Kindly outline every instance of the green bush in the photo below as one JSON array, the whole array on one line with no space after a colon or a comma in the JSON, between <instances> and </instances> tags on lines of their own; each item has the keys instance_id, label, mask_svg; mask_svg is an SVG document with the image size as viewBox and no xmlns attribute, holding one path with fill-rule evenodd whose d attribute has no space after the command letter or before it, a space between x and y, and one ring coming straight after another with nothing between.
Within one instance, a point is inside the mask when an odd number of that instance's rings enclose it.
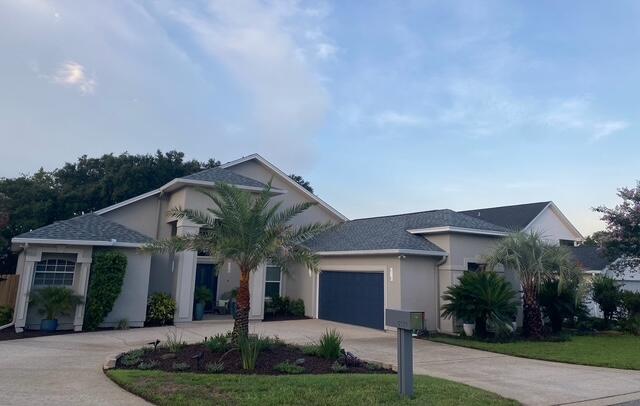
<instances>
[{"instance_id":1,"label":"green bush","mask_svg":"<svg viewBox=\"0 0 640 406\"><path fill-rule=\"evenodd\" d=\"M319 356L319 347L316 345L307 345L301 347L301 351L302 351L304 355L311 356Z\"/></svg>"},{"instance_id":2,"label":"green bush","mask_svg":"<svg viewBox=\"0 0 640 406\"><path fill-rule=\"evenodd\" d=\"M305 308L304 301L301 299L295 299L297 300L292 300L290 303L290 312L293 316L302 317L305 315Z\"/></svg>"},{"instance_id":3,"label":"green bush","mask_svg":"<svg viewBox=\"0 0 640 406\"><path fill-rule=\"evenodd\" d=\"M260 341L258 337L252 336L240 336L238 339L238 347L240 352L242 364L243 369L248 370L254 370L261 347Z\"/></svg>"},{"instance_id":4,"label":"green bush","mask_svg":"<svg viewBox=\"0 0 640 406\"><path fill-rule=\"evenodd\" d=\"M331 368L334 373L343 373L348 371L348 367L345 365L344 365L337 361L336 361L332 364Z\"/></svg>"},{"instance_id":5,"label":"green bush","mask_svg":"<svg viewBox=\"0 0 640 406\"><path fill-rule=\"evenodd\" d=\"M640 292L624 291L621 295L621 309L624 313L624 316L629 317L635 315L640 315Z\"/></svg>"},{"instance_id":6,"label":"green bush","mask_svg":"<svg viewBox=\"0 0 640 406\"><path fill-rule=\"evenodd\" d=\"M459 279L459 284L448 287L441 299L448 302L441 307L443 317L448 318L455 317L469 323L475 322L476 328L476 334L482 337L487 335L487 321L497 325L510 325L515 317L517 312L516 293L508 282L502 277L491 271L482 272L465 272Z\"/></svg>"},{"instance_id":7,"label":"green bush","mask_svg":"<svg viewBox=\"0 0 640 406\"><path fill-rule=\"evenodd\" d=\"M204 286L201 286L197 287L194 294L194 298L196 302L198 302L209 303L213 301L213 296L212 291L208 288Z\"/></svg>"},{"instance_id":8,"label":"green bush","mask_svg":"<svg viewBox=\"0 0 640 406\"><path fill-rule=\"evenodd\" d=\"M186 342L183 341L182 336L178 331L178 329L174 327L173 330L169 331L166 336L165 342L164 344L168 351L172 353L176 353L182 350L186 346Z\"/></svg>"},{"instance_id":9,"label":"green bush","mask_svg":"<svg viewBox=\"0 0 640 406\"><path fill-rule=\"evenodd\" d=\"M615 279L602 275L596 275L592 281L592 298L595 303L597 303L603 313L606 328L608 328L613 317L621 302L622 294L619 284Z\"/></svg>"},{"instance_id":10,"label":"green bush","mask_svg":"<svg viewBox=\"0 0 640 406\"><path fill-rule=\"evenodd\" d=\"M137 365L141 362L141 358L144 354L144 350L142 349L135 349L137 350L132 350L128 352L121 356L120 361L121 364L125 366L133 366Z\"/></svg>"},{"instance_id":11,"label":"green bush","mask_svg":"<svg viewBox=\"0 0 640 406\"><path fill-rule=\"evenodd\" d=\"M118 251L109 250L107 251L99 251L94 256L91 269L84 318L83 329L90 331L95 330L112 310L114 304L121 292L122 287L127 265L127 257L122 253Z\"/></svg>"},{"instance_id":12,"label":"green bush","mask_svg":"<svg viewBox=\"0 0 640 406\"><path fill-rule=\"evenodd\" d=\"M288 297L274 296L272 299L271 305L274 310L275 314L282 315L286 315L290 313L290 300Z\"/></svg>"},{"instance_id":13,"label":"green bush","mask_svg":"<svg viewBox=\"0 0 640 406\"><path fill-rule=\"evenodd\" d=\"M304 372L305 371L304 367L295 364L288 361L284 361L274 366L273 368L275 371L287 374L300 374Z\"/></svg>"},{"instance_id":14,"label":"green bush","mask_svg":"<svg viewBox=\"0 0 640 406\"><path fill-rule=\"evenodd\" d=\"M0 306L0 326L10 323L13 319L13 308L12 308L8 306Z\"/></svg>"},{"instance_id":15,"label":"green bush","mask_svg":"<svg viewBox=\"0 0 640 406\"><path fill-rule=\"evenodd\" d=\"M553 333L557 333L561 331L564 320L573 321L578 317L586 315L587 311L577 282L564 283L560 285L558 280L548 280L543 283L540 288L538 298L544 316L549 319Z\"/></svg>"},{"instance_id":16,"label":"green bush","mask_svg":"<svg viewBox=\"0 0 640 406\"><path fill-rule=\"evenodd\" d=\"M172 321L176 310L176 304L174 299L169 295L165 293L154 293L149 298L147 308L147 320L153 323L157 323L164 326L167 323Z\"/></svg>"},{"instance_id":17,"label":"green bush","mask_svg":"<svg viewBox=\"0 0 640 406\"><path fill-rule=\"evenodd\" d=\"M190 365L188 363L184 362L176 362L172 364L172 369L176 371L185 371L189 369L190 369Z\"/></svg>"},{"instance_id":18,"label":"green bush","mask_svg":"<svg viewBox=\"0 0 640 406\"><path fill-rule=\"evenodd\" d=\"M213 336L206 339L205 344L211 352L222 353L228 351L232 347L229 337L229 335L225 334L217 334Z\"/></svg>"},{"instance_id":19,"label":"green bush","mask_svg":"<svg viewBox=\"0 0 640 406\"><path fill-rule=\"evenodd\" d=\"M53 320L60 316L68 315L75 310L75 307L83 302L83 298L70 289L65 287L49 286L44 288L34 289L30 294L30 303L38 306L38 313L43 316L48 320Z\"/></svg>"},{"instance_id":20,"label":"green bush","mask_svg":"<svg viewBox=\"0 0 640 406\"><path fill-rule=\"evenodd\" d=\"M144 362L139 363L137 367L138 369L143 370L149 370L153 369L157 367L159 363L157 361L151 360L150 361Z\"/></svg>"},{"instance_id":21,"label":"green bush","mask_svg":"<svg viewBox=\"0 0 640 406\"><path fill-rule=\"evenodd\" d=\"M330 359L336 359L340 356L341 352L342 340L343 340L342 335L334 329L324 331L317 344L318 350L318 355L323 358Z\"/></svg>"}]
</instances>

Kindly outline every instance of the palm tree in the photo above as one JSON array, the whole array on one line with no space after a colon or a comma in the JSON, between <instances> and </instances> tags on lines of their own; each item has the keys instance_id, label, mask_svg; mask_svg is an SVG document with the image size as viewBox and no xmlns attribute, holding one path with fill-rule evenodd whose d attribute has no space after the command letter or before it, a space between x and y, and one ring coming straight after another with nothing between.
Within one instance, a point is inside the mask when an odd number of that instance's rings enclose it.
<instances>
[{"instance_id":1,"label":"palm tree","mask_svg":"<svg viewBox=\"0 0 640 406\"><path fill-rule=\"evenodd\" d=\"M148 245L146 249L153 252L169 252L193 250L211 255L220 265L228 261L236 262L240 270L240 281L237 296L237 310L233 333L235 339L248 336L248 322L250 303L250 292L249 285L250 273L266 262L278 264L285 273L290 263L299 263L314 271L318 270L318 257L301 243L325 230L330 224L314 223L296 227L290 224L291 220L315 204L310 202L299 203L287 208L281 208L281 202L271 203L272 191L270 182L260 193L251 193L226 184L219 184L212 190L198 190L211 200L212 204L206 211L201 211L177 207L170 209L169 214L177 219L187 219L201 226L202 233L195 235L177 236Z\"/></svg>"},{"instance_id":2,"label":"palm tree","mask_svg":"<svg viewBox=\"0 0 640 406\"><path fill-rule=\"evenodd\" d=\"M558 280L561 289L565 281L575 278L576 266L569 251L565 247L549 244L537 232L529 233L517 232L509 235L500 241L492 253L487 259L487 268L493 270L499 265L515 271L519 277L523 293L523 310L524 314L523 327L523 332L525 336L536 339L541 338L543 334L543 327L541 310L538 295L541 284L549 280Z\"/></svg>"}]
</instances>

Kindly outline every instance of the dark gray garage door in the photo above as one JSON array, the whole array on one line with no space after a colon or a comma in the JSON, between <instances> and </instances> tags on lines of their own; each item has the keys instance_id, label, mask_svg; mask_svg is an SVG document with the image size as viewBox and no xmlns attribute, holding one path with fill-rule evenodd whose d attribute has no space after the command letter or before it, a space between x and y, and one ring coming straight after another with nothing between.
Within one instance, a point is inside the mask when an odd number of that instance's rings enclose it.
<instances>
[{"instance_id":1,"label":"dark gray garage door","mask_svg":"<svg viewBox=\"0 0 640 406\"><path fill-rule=\"evenodd\" d=\"M319 288L319 318L322 319L380 329L384 329L384 272L354 272L332 271L322 271L320 275Z\"/></svg>"}]
</instances>

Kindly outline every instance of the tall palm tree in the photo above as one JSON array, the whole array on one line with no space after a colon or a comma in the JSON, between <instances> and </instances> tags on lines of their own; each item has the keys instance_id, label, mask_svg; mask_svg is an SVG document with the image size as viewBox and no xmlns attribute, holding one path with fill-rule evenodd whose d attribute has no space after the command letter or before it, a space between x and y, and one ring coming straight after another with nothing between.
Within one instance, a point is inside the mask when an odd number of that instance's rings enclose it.
<instances>
[{"instance_id":1,"label":"tall palm tree","mask_svg":"<svg viewBox=\"0 0 640 406\"><path fill-rule=\"evenodd\" d=\"M204 252L215 258L218 264L231 261L237 264L240 270L240 281L237 296L237 310L233 333L234 337L247 336L250 301L249 281L251 272L266 262L277 264L286 272L287 266L292 263L299 263L314 271L318 270L318 257L301 243L325 230L330 224L314 223L296 227L291 224L291 220L315 204L310 202L299 203L287 208L281 208L281 202L271 203L272 191L270 182L260 193L251 193L226 184L219 184L212 190L198 190L211 200L212 205L204 211L188 209L177 207L170 209L169 214L177 219L187 219L201 226L202 233L195 235L177 236L148 245L146 249L153 252L171 252L189 250Z\"/></svg>"},{"instance_id":2,"label":"tall palm tree","mask_svg":"<svg viewBox=\"0 0 640 406\"><path fill-rule=\"evenodd\" d=\"M540 287L543 282L551 280L557 280L561 289L565 282L575 277L576 266L569 251L564 247L550 244L543 239L539 233L529 233L517 232L509 235L500 241L491 255L487 259L487 268L493 270L499 265L503 265L507 269L514 270L519 277L523 293L523 332L525 336L536 339L542 337L543 333L542 315L538 296Z\"/></svg>"}]
</instances>

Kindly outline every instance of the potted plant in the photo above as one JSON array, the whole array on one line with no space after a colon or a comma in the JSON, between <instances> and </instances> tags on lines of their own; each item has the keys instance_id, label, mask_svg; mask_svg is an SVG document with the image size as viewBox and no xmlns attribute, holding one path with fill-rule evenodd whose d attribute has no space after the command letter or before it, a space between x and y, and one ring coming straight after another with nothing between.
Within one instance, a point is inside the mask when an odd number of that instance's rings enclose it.
<instances>
[{"instance_id":1,"label":"potted plant","mask_svg":"<svg viewBox=\"0 0 640 406\"><path fill-rule=\"evenodd\" d=\"M41 321L40 330L50 332L56 331L58 327L58 322L57 317L69 315L75 308L78 305L83 303L83 298L75 294L73 290L63 287L57 287L51 286L32 291L30 295L30 302L38 307L39 314L45 316Z\"/></svg>"},{"instance_id":2,"label":"potted plant","mask_svg":"<svg viewBox=\"0 0 640 406\"><path fill-rule=\"evenodd\" d=\"M210 289L204 286L200 286L196 288L194 296L196 301L195 305L194 316L195 320L202 320L204 316L204 312L206 303L210 303L213 299L213 295Z\"/></svg>"},{"instance_id":3,"label":"potted plant","mask_svg":"<svg viewBox=\"0 0 640 406\"><path fill-rule=\"evenodd\" d=\"M465 336L466 336L470 337L474 335L475 329L475 322L466 320L463 323L463 329Z\"/></svg>"}]
</instances>

